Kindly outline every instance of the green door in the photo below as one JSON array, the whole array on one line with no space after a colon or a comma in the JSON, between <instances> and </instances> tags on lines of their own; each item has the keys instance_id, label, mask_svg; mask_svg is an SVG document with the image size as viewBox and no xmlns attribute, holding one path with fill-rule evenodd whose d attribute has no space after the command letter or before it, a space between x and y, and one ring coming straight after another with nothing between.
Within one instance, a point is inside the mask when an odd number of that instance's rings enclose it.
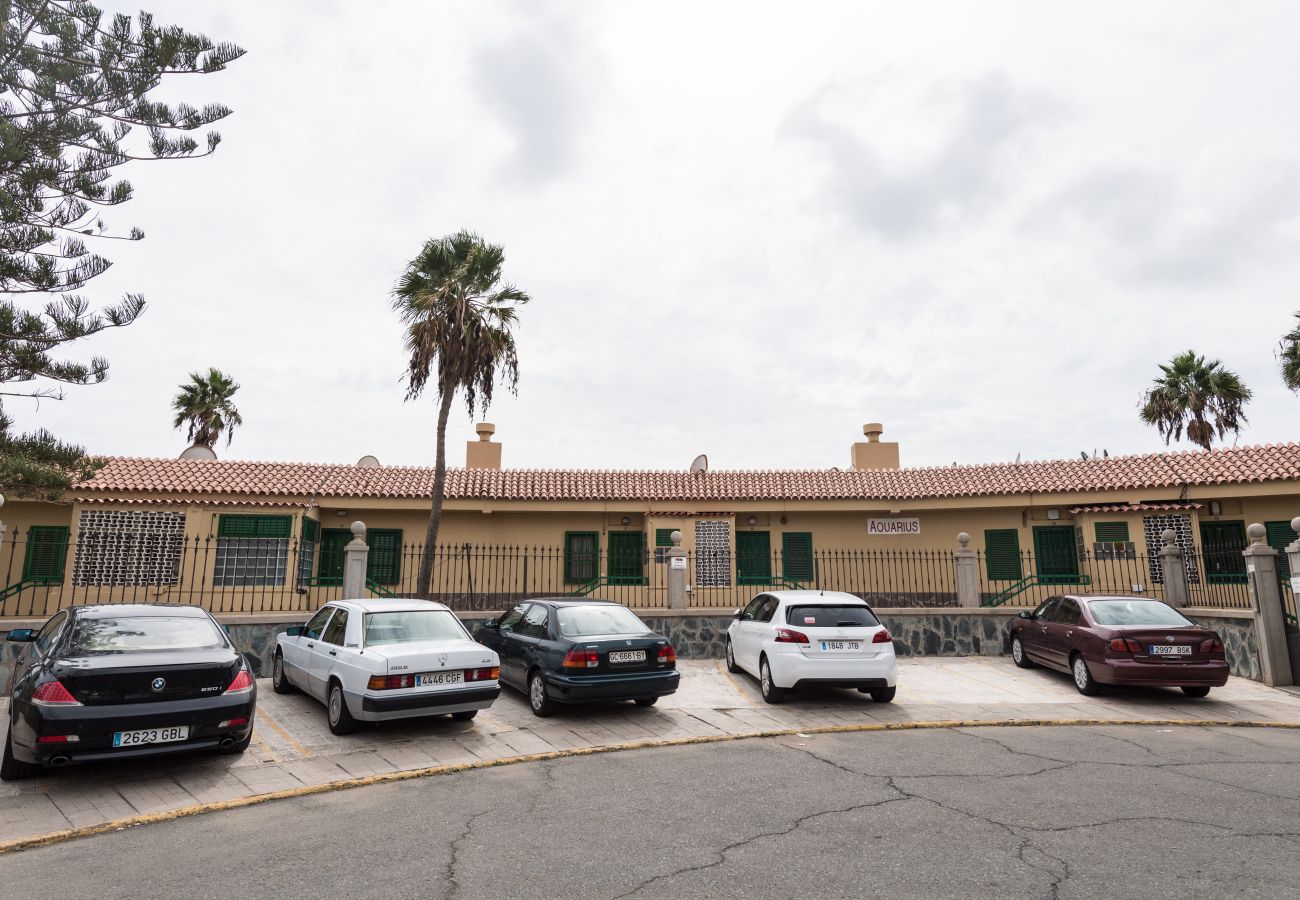
<instances>
[{"instance_id":1,"label":"green door","mask_svg":"<svg viewBox=\"0 0 1300 900\"><path fill-rule=\"evenodd\" d=\"M1202 522L1200 528L1208 583L1213 584L1246 583L1246 564L1242 552L1246 547L1246 534L1244 522L1240 521Z\"/></svg>"},{"instance_id":2,"label":"green door","mask_svg":"<svg viewBox=\"0 0 1300 900\"><path fill-rule=\"evenodd\" d=\"M1079 573L1074 528L1069 526L1040 526L1033 529L1036 564L1036 573L1040 584L1079 584Z\"/></svg>"},{"instance_id":3,"label":"green door","mask_svg":"<svg viewBox=\"0 0 1300 900\"><path fill-rule=\"evenodd\" d=\"M645 583L644 564L646 553L646 540L644 532L620 531L611 531L608 535L608 579L610 584L637 585Z\"/></svg>"},{"instance_id":4,"label":"green door","mask_svg":"<svg viewBox=\"0 0 1300 900\"><path fill-rule=\"evenodd\" d=\"M352 538L350 529L322 529L321 535L320 558L317 583L324 585L341 585L343 579L345 548Z\"/></svg>"},{"instance_id":5,"label":"green door","mask_svg":"<svg viewBox=\"0 0 1300 900\"><path fill-rule=\"evenodd\" d=\"M771 551L770 532L766 531L736 532L737 570L738 583L742 585L766 585L771 583Z\"/></svg>"}]
</instances>

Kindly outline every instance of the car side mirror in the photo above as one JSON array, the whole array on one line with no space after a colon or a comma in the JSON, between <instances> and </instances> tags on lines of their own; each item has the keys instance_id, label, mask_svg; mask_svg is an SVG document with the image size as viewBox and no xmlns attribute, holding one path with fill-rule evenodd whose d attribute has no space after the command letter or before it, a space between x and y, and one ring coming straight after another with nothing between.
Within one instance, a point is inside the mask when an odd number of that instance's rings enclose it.
<instances>
[{"instance_id":1,"label":"car side mirror","mask_svg":"<svg viewBox=\"0 0 1300 900\"><path fill-rule=\"evenodd\" d=\"M497 629L497 619L491 619L484 620L481 627L489 629Z\"/></svg>"},{"instance_id":2,"label":"car side mirror","mask_svg":"<svg viewBox=\"0 0 1300 900\"><path fill-rule=\"evenodd\" d=\"M1033 618L1033 613L1029 611L1022 611L1018 614L1018 618L1030 620L1034 619Z\"/></svg>"},{"instance_id":3,"label":"car side mirror","mask_svg":"<svg viewBox=\"0 0 1300 900\"><path fill-rule=\"evenodd\" d=\"M9 631L7 637L7 641L20 642L30 642L34 640L36 633L34 629L24 628L19 629L14 629Z\"/></svg>"},{"instance_id":4,"label":"car side mirror","mask_svg":"<svg viewBox=\"0 0 1300 900\"><path fill-rule=\"evenodd\" d=\"M290 626L285 632L287 636L301 636L304 631L304 626Z\"/></svg>"},{"instance_id":5,"label":"car side mirror","mask_svg":"<svg viewBox=\"0 0 1300 900\"><path fill-rule=\"evenodd\" d=\"M743 609L736 609L732 617L737 620L742 620L744 616Z\"/></svg>"}]
</instances>

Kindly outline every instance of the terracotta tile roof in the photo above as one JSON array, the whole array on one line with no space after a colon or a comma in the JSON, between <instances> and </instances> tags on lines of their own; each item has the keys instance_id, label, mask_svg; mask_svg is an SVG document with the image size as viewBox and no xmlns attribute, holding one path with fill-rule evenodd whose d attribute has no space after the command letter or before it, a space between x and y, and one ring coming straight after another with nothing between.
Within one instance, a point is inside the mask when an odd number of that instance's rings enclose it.
<instances>
[{"instance_id":1,"label":"terracotta tile roof","mask_svg":"<svg viewBox=\"0 0 1300 900\"><path fill-rule=\"evenodd\" d=\"M194 504L209 507L227 507L232 506L299 509L312 508L313 504L301 502L269 500L251 498L196 500L193 496L169 498L132 498L75 496L73 500L84 505L112 505L145 506L166 505L170 506Z\"/></svg>"},{"instance_id":2,"label":"terracotta tile roof","mask_svg":"<svg viewBox=\"0 0 1300 900\"><path fill-rule=\"evenodd\" d=\"M1107 504L1089 505L1071 507L1069 511L1073 514L1096 513L1101 514L1119 512L1151 512L1192 511L1202 508L1204 504L1196 502L1172 502L1168 503Z\"/></svg>"},{"instance_id":3,"label":"terracotta tile roof","mask_svg":"<svg viewBox=\"0 0 1300 900\"><path fill-rule=\"evenodd\" d=\"M1022 494L1115 491L1300 479L1300 443L1222 449L1070 460L883 470L719 470L702 473L640 470L448 469L446 495L450 499L501 500L632 500L671 503L724 504L728 501L864 499L894 500ZM111 458L95 477L77 486L77 492L98 495L126 492L190 496L328 498L415 498L428 496L434 471L429 467L359 468L353 465L125 458Z\"/></svg>"}]
</instances>

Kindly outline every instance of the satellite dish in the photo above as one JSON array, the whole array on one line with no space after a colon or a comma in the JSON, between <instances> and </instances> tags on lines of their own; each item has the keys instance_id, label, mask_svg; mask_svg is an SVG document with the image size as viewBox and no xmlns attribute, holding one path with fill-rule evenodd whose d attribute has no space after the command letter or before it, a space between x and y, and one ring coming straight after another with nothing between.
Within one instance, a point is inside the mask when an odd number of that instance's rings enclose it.
<instances>
[{"instance_id":1,"label":"satellite dish","mask_svg":"<svg viewBox=\"0 0 1300 900\"><path fill-rule=\"evenodd\" d=\"M380 461L373 455L367 454L359 459L356 464L357 467L364 468L377 468L381 467Z\"/></svg>"},{"instance_id":2,"label":"satellite dish","mask_svg":"<svg viewBox=\"0 0 1300 900\"><path fill-rule=\"evenodd\" d=\"M691 473L702 472L707 472L708 468L708 460L706 454L699 454L692 462L689 469Z\"/></svg>"},{"instance_id":3,"label":"satellite dish","mask_svg":"<svg viewBox=\"0 0 1300 900\"><path fill-rule=\"evenodd\" d=\"M218 457L211 448L205 445L195 444L185 449L178 458L182 460L215 461Z\"/></svg>"}]
</instances>

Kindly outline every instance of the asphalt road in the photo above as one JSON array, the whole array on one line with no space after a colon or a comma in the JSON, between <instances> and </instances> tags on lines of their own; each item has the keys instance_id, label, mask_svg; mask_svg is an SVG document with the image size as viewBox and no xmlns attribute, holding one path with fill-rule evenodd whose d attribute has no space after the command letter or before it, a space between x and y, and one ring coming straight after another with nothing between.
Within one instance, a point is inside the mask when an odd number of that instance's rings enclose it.
<instances>
[{"instance_id":1,"label":"asphalt road","mask_svg":"<svg viewBox=\"0 0 1300 900\"><path fill-rule=\"evenodd\" d=\"M511 766L314 796L153 825L0 857L0 883L7 898L204 898L309 896L323 898L903 897L1161 898L1294 896L1300 881L1300 735L1290 730L1135 727L991 728L808 736L637 751Z\"/></svg>"}]
</instances>

